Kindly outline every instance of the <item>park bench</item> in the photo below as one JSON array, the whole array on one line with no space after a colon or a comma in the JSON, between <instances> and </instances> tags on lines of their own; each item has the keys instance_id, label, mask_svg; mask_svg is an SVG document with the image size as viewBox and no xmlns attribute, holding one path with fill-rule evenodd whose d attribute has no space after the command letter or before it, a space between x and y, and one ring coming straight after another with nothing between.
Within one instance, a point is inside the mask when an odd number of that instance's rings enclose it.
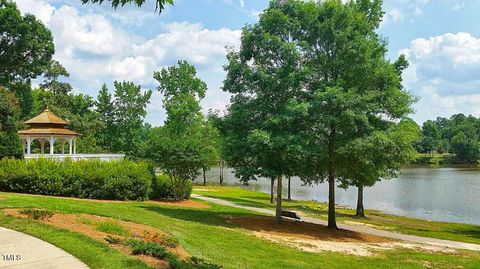
<instances>
[{"instance_id":1,"label":"park bench","mask_svg":"<svg viewBox=\"0 0 480 269\"><path fill-rule=\"evenodd\" d=\"M294 219L295 221L299 221L300 220L300 216L295 212L291 211L286 211L282 210L281 213L282 217Z\"/></svg>"}]
</instances>

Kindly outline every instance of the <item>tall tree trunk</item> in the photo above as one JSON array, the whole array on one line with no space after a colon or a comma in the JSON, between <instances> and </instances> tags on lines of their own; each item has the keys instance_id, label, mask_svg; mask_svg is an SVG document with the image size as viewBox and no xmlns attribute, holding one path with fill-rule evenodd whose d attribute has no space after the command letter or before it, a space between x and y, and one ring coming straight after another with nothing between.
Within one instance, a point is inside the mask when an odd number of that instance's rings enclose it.
<instances>
[{"instance_id":1,"label":"tall tree trunk","mask_svg":"<svg viewBox=\"0 0 480 269\"><path fill-rule=\"evenodd\" d=\"M358 190L357 202L356 215L358 217L365 217L364 211L363 198L363 185L359 185L357 186Z\"/></svg>"},{"instance_id":2,"label":"tall tree trunk","mask_svg":"<svg viewBox=\"0 0 480 269\"><path fill-rule=\"evenodd\" d=\"M224 177L224 162L222 159L220 162L220 185L223 185Z\"/></svg>"},{"instance_id":3,"label":"tall tree trunk","mask_svg":"<svg viewBox=\"0 0 480 269\"><path fill-rule=\"evenodd\" d=\"M274 179L272 176L271 181L271 186L270 199L270 203L273 204L274 202Z\"/></svg>"},{"instance_id":4,"label":"tall tree trunk","mask_svg":"<svg viewBox=\"0 0 480 269\"><path fill-rule=\"evenodd\" d=\"M335 206L335 164L333 159L334 157L334 148L336 132L336 128L334 124L331 124L331 131L329 140L328 151L329 156L328 171L329 194L328 215L328 227L332 229L337 229L336 221Z\"/></svg>"},{"instance_id":5,"label":"tall tree trunk","mask_svg":"<svg viewBox=\"0 0 480 269\"><path fill-rule=\"evenodd\" d=\"M276 223L280 224L282 221L282 215L281 213L282 209L281 205L282 201L282 176L278 176L277 179L277 195L276 214Z\"/></svg>"},{"instance_id":6,"label":"tall tree trunk","mask_svg":"<svg viewBox=\"0 0 480 269\"><path fill-rule=\"evenodd\" d=\"M288 201L291 201L291 178L289 175L288 180Z\"/></svg>"},{"instance_id":7,"label":"tall tree trunk","mask_svg":"<svg viewBox=\"0 0 480 269\"><path fill-rule=\"evenodd\" d=\"M203 167L202 166L203 176L203 186L206 186L206 171L204 170L207 170Z\"/></svg>"}]
</instances>

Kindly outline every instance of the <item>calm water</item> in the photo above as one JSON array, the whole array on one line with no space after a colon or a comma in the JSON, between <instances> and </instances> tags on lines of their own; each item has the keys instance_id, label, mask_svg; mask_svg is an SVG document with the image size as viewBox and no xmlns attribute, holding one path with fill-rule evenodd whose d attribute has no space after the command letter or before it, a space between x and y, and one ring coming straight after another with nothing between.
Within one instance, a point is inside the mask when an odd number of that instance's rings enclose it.
<instances>
[{"instance_id":1,"label":"calm water","mask_svg":"<svg viewBox=\"0 0 480 269\"><path fill-rule=\"evenodd\" d=\"M377 209L388 213L431 220L480 224L480 168L445 167L437 168L414 167L404 169L398 178L379 182L373 187L365 188L364 203L366 208ZM292 199L305 200L314 200L326 202L328 195L328 187L325 183L312 186L303 186L301 180L292 177L291 187ZM337 189L336 194L337 204L355 207L356 203L356 188L350 188L346 190ZM257 181L252 181L246 189L270 193L270 181L265 179ZM238 180L229 169L225 169L225 185L240 185ZM218 183L218 167L207 172L207 181ZM284 189L284 197L286 197L286 189ZM286 188L286 179L283 184Z\"/></svg>"}]
</instances>

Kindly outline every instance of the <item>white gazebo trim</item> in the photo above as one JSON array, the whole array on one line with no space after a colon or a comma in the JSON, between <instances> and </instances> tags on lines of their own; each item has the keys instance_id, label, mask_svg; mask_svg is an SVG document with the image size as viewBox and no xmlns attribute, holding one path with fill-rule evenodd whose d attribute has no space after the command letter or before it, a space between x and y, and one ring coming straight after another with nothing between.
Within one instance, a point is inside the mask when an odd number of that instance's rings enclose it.
<instances>
[{"instance_id":1,"label":"white gazebo trim","mask_svg":"<svg viewBox=\"0 0 480 269\"><path fill-rule=\"evenodd\" d=\"M65 142L68 142L69 146L69 154L76 154L76 142L77 136L73 135L36 135L30 134L28 135L20 135L21 139L27 143L24 143L25 154L30 155L32 154L31 151L32 142L36 140L40 142L40 154L44 155L45 153L44 148L45 150L45 141L49 143L49 155L55 155L54 146L56 141L62 141L62 154L65 154L64 150Z\"/></svg>"}]
</instances>

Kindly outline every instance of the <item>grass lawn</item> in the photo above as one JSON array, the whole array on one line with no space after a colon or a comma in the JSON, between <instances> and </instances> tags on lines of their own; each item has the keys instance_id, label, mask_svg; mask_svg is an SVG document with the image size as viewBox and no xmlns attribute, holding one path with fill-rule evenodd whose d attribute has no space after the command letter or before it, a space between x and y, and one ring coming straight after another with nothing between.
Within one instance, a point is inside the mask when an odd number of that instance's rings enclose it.
<instances>
[{"instance_id":1,"label":"grass lawn","mask_svg":"<svg viewBox=\"0 0 480 269\"><path fill-rule=\"evenodd\" d=\"M392 215L387 214L374 210L366 210L366 214L367 218L358 218L354 216L355 211L351 209L337 208L337 221L342 222L360 222L376 226L377 228L396 231L407 234L472 243L480 244L480 226L476 225L452 223L430 221ZM270 199L269 194L249 191L238 187L212 186L194 186L194 193L200 194L206 196L224 199L240 204L256 207L269 208L274 208L275 206L269 203ZM282 206L289 209L303 212L308 216L321 219L327 219L328 209L328 205L325 203L310 201L283 201Z\"/></svg>"},{"instance_id":2,"label":"grass lawn","mask_svg":"<svg viewBox=\"0 0 480 269\"><path fill-rule=\"evenodd\" d=\"M0 208L42 208L51 210L55 213L83 213L115 218L121 220L134 222L151 226L172 234L190 255L199 257L228 268L427 268L480 268L480 253L476 252L460 251L450 254L401 249L387 250L370 257L361 257L331 252L317 253L306 252L258 238L249 234L246 230L227 221L226 216L241 216L254 215L255 213L239 209L210 204L210 208L190 208L138 202L103 202L8 193L0 193ZM107 245L76 233L46 225L38 221L7 216L0 210L0 225L9 228L30 234L56 245L77 257L92 268L148 268L145 264L107 247ZM239 196L235 199L260 206L264 203L264 195L249 192L247 197ZM100 229L119 231L115 225L109 224ZM241 189L225 189L226 193L242 194ZM293 202L287 206L296 206Z\"/></svg>"}]
</instances>

